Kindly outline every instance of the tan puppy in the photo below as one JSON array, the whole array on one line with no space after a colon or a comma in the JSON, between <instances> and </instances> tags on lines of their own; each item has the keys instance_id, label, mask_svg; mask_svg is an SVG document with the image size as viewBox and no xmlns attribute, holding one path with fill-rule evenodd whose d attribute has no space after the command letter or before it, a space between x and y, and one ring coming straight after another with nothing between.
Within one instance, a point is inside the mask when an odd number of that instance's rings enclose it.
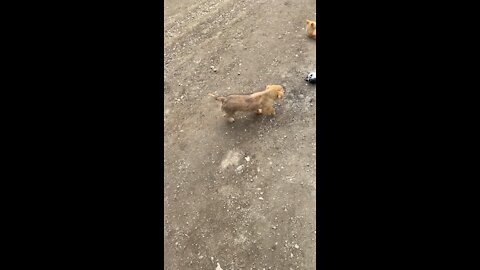
<instances>
[{"instance_id":1,"label":"tan puppy","mask_svg":"<svg viewBox=\"0 0 480 270\"><path fill-rule=\"evenodd\" d=\"M315 39L316 39L316 22L314 21L306 20L306 29L308 37Z\"/></svg>"},{"instance_id":2,"label":"tan puppy","mask_svg":"<svg viewBox=\"0 0 480 270\"><path fill-rule=\"evenodd\" d=\"M271 115L275 116L275 110L273 106L275 100L284 98L284 88L280 85L267 85L265 91L258 92L248 95L229 95L225 97L216 96L210 93L208 94L212 96L217 100L222 102L222 106L221 108L226 114L223 116L227 117L229 122L234 122L233 114L238 111L246 111L255 112L258 114L262 114Z\"/></svg>"}]
</instances>

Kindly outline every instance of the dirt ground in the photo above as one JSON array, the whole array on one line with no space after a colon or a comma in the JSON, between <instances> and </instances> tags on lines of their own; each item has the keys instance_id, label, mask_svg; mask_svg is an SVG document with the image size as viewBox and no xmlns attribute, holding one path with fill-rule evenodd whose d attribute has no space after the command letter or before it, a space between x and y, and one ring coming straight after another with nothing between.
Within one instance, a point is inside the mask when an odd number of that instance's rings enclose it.
<instances>
[{"instance_id":1,"label":"dirt ground","mask_svg":"<svg viewBox=\"0 0 480 270\"><path fill-rule=\"evenodd\" d=\"M316 68L316 42L306 36L305 19L316 19L316 5L314 0L166 0L164 6L164 57L165 61L164 116L164 269L172 270L207 269L316 269L316 85L306 83L303 78ZM209 92L222 95L246 93L263 90L267 84L283 84L286 88L285 100L276 105L277 117L243 113L238 114L234 123L228 123L220 109L220 103L208 96Z\"/></svg>"}]
</instances>

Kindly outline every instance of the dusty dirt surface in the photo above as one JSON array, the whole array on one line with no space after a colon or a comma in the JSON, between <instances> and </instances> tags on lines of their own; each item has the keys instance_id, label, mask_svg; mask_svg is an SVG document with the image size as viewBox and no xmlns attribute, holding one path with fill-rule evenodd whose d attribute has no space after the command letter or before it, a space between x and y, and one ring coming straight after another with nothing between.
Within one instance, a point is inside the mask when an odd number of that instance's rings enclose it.
<instances>
[{"instance_id":1,"label":"dusty dirt surface","mask_svg":"<svg viewBox=\"0 0 480 270\"><path fill-rule=\"evenodd\" d=\"M316 68L315 41L306 36L305 20L316 18L315 0L166 0L164 6L164 57L165 61L164 116L164 269L172 270L207 269L316 269L316 86L305 82L304 77ZM276 105L276 117L239 112L234 123L227 122L220 109L220 103L209 96L209 92L221 95L248 93L263 90L267 84L283 84L286 88L285 100Z\"/></svg>"}]
</instances>

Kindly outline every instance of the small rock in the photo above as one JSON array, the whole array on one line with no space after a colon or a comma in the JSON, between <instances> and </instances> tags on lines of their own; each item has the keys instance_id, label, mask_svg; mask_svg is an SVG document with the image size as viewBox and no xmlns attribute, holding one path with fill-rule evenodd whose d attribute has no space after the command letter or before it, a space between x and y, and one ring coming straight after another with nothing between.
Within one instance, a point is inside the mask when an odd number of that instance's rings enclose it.
<instances>
[{"instance_id":1,"label":"small rock","mask_svg":"<svg viewBox=\"0 0 480 270\"><path fill-rule=\"evenodd\" d=\"M246 156L245 159L248 163L250 161L250 157L248 156Z\"/></svg>"},{"instance_id":2,"label":"small rock","mask_svg":"<svg viewBox=\"0 0 480 270\"><path fill-rule=\"evenodd\" d=\"M298 249L299 249L299 247L296 243L295 245L295 248Z\"/></svg>"},{"instance_id":3,"label":"small rock","mask_svg":"<svg viewBox=\"0 0 480 270\"><path fill-rule=\"evenodd\" d=\"M244 167L244 165L241 165L237 167L236 170L237 173L241 173L243 171Z\"/></svg>"},{"instance_id":4,"label":"small rock","mask_svg":"<svg viewBox=\"0 0 480 270\"><path fill-rule=\"evenodd\" d=\"M262 197L257 198L260 200L264 200L264 198Z\"/></svg>"},{"instance_id":5,"label":"small rock","mask_svg":"<svg viewBox=\"0 0 480 270\"><path fill-rule=\"evenodd\" d=\"M215 270L223 270L220 266L220 265L217 261L217 266Z\"/></svg>"}]
</instances>

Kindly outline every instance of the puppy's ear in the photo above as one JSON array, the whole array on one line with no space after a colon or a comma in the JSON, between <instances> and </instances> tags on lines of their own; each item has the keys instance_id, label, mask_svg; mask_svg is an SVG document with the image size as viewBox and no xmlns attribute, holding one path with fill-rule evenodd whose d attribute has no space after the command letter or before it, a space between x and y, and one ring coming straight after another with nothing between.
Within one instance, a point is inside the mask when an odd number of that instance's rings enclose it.
<instances>
[{"instance_id":1,"label":"puppy's ear","mask_svg":"<svg viewBox=\"0 0 480 270\"><path fill-rule=\"evenodd\" d=\"M309 24L313 27L314 27L314 23L312 22Z\"/></svg>"}]
</instances>

